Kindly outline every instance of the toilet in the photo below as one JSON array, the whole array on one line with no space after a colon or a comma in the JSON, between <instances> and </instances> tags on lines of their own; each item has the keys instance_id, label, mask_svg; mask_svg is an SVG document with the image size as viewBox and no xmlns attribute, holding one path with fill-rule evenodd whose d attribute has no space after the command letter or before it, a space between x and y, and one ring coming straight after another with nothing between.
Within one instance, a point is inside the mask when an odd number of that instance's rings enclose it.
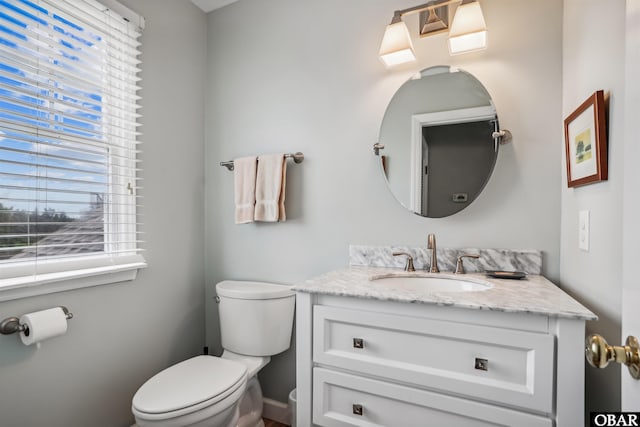
<instances>
[{"instance_id":1,"label":"toilet","mask_svg":"<svg viewBox=\"0 0 640 427\"><path fill-rule=\"evenodd\" d=\"M142 427L264 427L262 420L262 391L256 374L271 361L269 357L289 349L292 332L295 301L295 292L288 286L269 283L241 281L222 281L216 285L223 353L220 357L205 355L200 355L176 364L162 371L144 383L135 394L132 403L132 411L136 420L136 425Z\"/></svg>"}]
</instances>

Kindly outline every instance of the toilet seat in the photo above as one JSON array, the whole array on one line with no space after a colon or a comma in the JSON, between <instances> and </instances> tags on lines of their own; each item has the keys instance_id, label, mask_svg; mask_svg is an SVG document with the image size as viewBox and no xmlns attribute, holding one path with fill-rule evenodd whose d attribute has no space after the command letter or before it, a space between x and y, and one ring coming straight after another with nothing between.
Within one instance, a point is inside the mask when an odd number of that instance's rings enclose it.
<instances>
[{"instance_id":1,"label":"toilet seat","mask_svg":"<svg viewBox=\"0 0 640 427\"><path fill-rule=\"evenodd\" d=\"M236 403L239 397L244 391L247 379L246 367L241 363L212 356L197 356L174 365L160 372L143 384L133 398L132 409L136 416L151 421L178 417L193 413L218 404L222 410Z\"/></svg>"}]
</instances>

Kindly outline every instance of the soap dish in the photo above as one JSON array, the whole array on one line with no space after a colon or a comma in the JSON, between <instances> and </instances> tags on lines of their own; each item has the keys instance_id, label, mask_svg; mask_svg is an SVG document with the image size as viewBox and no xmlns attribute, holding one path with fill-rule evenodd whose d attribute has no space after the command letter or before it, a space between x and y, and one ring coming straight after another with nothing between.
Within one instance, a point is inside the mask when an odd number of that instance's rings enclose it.
<instances>
[{"instance_id":1,"label":"soap dish","mask_svg":"<svg viewBox=\"0 0 640 427\"><path fill-rule=\"evenodd\" d=\"M487 276L494 277L492 278L509 279L521 279L526 277L527 273L519 271L497 271L493 270L491 271L486 271Z\"/></svg>"}]
</instances>

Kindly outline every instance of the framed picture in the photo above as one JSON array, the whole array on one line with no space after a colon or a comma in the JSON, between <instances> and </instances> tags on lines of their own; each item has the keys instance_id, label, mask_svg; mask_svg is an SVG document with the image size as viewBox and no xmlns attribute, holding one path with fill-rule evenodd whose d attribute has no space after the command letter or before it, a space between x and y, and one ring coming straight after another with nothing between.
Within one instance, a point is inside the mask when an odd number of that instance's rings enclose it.
<instances>
[{"instance_id":1,"label":"framed picture","mask_svg":"<svg viewBox=\"0 0 640 427\"><path fill-rule=\"evenodd\" d=\"M600 181L607 180L608 176L606 119L605 110L604 92L600 90L594 93L571 114L564 121L566 157L568 187L575 187Z\"/></svg>"}]
</instances>

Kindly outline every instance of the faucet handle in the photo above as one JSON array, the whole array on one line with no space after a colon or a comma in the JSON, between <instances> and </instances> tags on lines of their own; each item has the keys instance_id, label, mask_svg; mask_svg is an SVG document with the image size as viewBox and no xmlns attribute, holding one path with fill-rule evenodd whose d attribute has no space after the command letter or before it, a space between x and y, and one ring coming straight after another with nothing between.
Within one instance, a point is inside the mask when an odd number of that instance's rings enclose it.
<instances>
[{"instance_id":1,"label":"faucet handle","mask_svg":"<svg viewBox=\"0 0 640 427\"><path fill-rule=\"evenodd\" d=\"M465 274L465 272L463 264L463 258L473 258L477 259L480 258L479 255L465 254L458 257L456 267L455 274Z\"/></svg>"},{"instance_id":2,"label":"faucet handle","mask_svg":"<svg viewBox=\"0 0 640 427\"><path fill-rule=\"evenodd\" d=\"M413 259L412 255L406 252L393 252L392 255L395 256L399 256L403 255L407 257L407 260L405 265L404 270L410 272L415 272L414 264L413 263Z\"/></svg>"}]
</instances>

